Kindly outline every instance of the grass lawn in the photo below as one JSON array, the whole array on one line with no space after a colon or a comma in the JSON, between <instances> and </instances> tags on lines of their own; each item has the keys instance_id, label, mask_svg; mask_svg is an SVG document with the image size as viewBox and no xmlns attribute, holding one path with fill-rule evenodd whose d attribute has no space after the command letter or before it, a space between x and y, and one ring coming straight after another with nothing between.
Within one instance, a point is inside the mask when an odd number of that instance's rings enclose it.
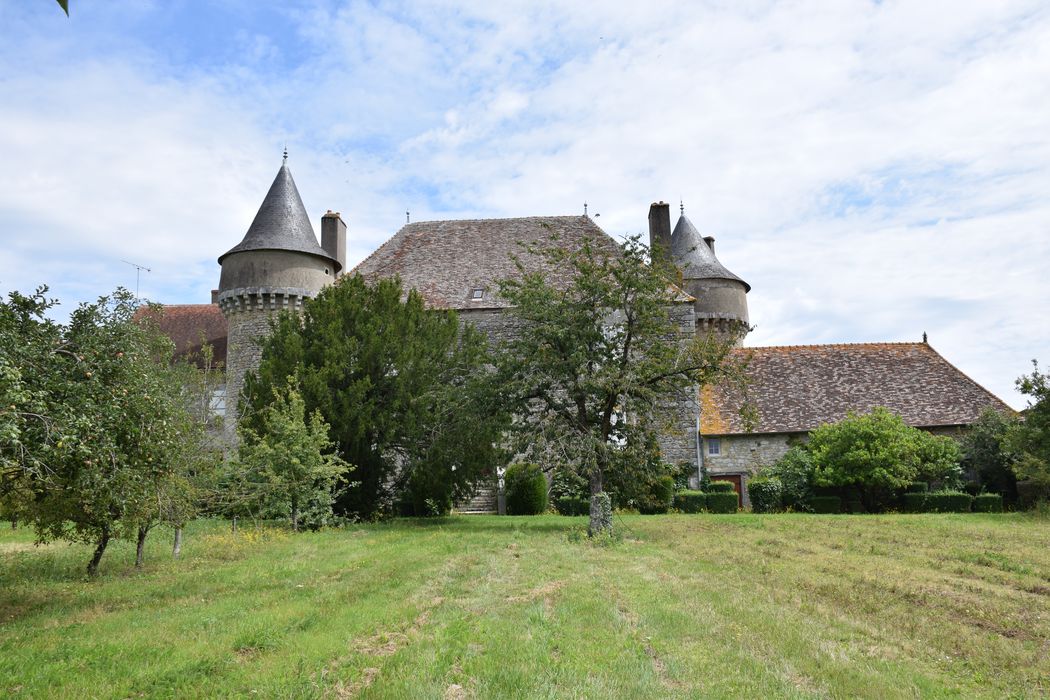
<instances>
[{"instance_id":1,"label":"grass lawn","mask_svg":"<svg viewBox=\"0 0 1050 700\"><path fill-rule=\"evenodd\" d=\"M295 536L275 530L230 534L223 523L198 523L188 530L182 559L172 562L165 530L152 535L145 569L133 570L133 545L121 542L106 553L98 580L83 577L89 547L62 545L34 548L29 531L0 529L0 697L158 697L607 698L712 697L1046 697L1050 692L1050 520L1024 515L759 516L739 514L618 517L625 541L600 546L568 536L584 518L457 517L432 521L399 521Z\"/></svg>"}]
</instances>

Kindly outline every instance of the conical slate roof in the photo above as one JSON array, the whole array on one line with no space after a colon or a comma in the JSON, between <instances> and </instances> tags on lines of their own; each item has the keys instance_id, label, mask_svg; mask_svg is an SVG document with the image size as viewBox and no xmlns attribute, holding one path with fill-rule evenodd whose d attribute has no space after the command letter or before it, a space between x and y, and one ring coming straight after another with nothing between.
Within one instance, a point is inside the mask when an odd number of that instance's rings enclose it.
<instances>
[{"instance_id":1,"label":"conical slate roof","mask_svg":"<svg viewBox=\"0 0 1050 700\"><path fill-rule=\"evenodd\" d=\"M298 252L317 256L332 262L337 272L340 267L339 262L318 245L310 220L286 162L284 162L276 176L243 240L217 259L220 264L228 256L234 253L259 250L278 250Z\"/></svg>"},{"instance_id":2,"label":"conical slate roof","mask_svg":"<svg viewBox=\"0 0 1050 700\"><path fill-rule=\"evenodd\" d=\"M719 262L711 248L688 218L682 213L671 235L671 250L674 263L683 270L683 279L726 279L738 281L745 285L746 291L750 291L750 285L727 269Z\"/></svg>"}]
</instances>

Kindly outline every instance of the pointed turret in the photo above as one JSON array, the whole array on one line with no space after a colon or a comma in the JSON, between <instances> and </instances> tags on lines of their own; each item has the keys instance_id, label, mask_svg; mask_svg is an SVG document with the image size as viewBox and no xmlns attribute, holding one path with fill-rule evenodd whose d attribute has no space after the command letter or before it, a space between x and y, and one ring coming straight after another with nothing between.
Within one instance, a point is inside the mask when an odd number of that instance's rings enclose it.
<instances>
[{"instance_id":1,"label":"pointed turret","mask_svg":"<svg viewBox=\"0 0 1050 700\"><path fill-rule=\"evenodd\" d=\"M233 441L239 399L245 372L257 369L260 358L259 339L269 332L270 316L280 310L300 310L304 301L317 295L323 287L332 282L342 266L340 259L345 241L345 224L342 230L344 236L330 236L332 254L318 244L310 221L287 164L285 159L242 241L218 258L222 271L216 300L228 322L227 379L227 415L235 418L227 423L228 434Z\"/></svg>"},{"instance_id":2,"label":"pointed turret","mask_svg":"<svg viewBox=\"0 0 1050 700\"><path fill-rule=\"evenodd\" d=\"M316 256L330 262L337 273L342 265L318 244L312 225L289 168L286 159L282 164L243 240L217 259L220 264L231 254L250 251L271 250L291 251Z\"/></svg>"},{"instance_id":3,"label":"pointed turret","mask_svg":"<svg viewBox=\"0 0 1050 700\"><path fill-rule=\"evenodd\" d=\"M682 287L696 299L694 306L698 329L703 332L710 331L732 335L740 344L749 321L746 296L751 286L727 269L717 258L714 251L714 237L703 237L689 219L685 216L683 207L682 213L671 235L671 253L673 261L682 273Z\"/></svg>"},{"instance_id":4,"label":"pointed turret","mask_svg":"<svg viewBox=\"0 0 1050 700\"><path fill-rule=\"evenodd\" d=\"M723 266L715 255L713 247L714 238L703 237L684 213L680 217L671 235L671 249L674 262L682 271L684 280L697 279L719 279L734 280L744 285L746 291L750 291L750 285Z\"/></svg>"}]
</instances>

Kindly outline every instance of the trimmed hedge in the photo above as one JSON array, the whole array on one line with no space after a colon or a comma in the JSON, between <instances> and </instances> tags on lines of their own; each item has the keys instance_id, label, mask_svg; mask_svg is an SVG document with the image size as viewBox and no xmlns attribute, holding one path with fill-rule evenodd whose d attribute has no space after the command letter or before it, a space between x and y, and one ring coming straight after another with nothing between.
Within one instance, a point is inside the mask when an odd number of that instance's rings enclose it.
<instances>
[{"instance_id":1,"label":"trimmed hedge","mask_svg":"<svg viewBox=\"0 0 1050 700\"><path fill-rule=\"evenodd\" d=\"M582 497L574 497L568 496L555 499L554 504L555 509L560 515L571 516L589 515L590 504L589 499Z\"/></svg>"},{"instance_id":2,"label":"trimmed hedge","mask_svg":"<svg viewBox=\"0 0 1050 700\"><path fill-rule=\"evenodd\" d=\"M643 514L666 514L672 505L674 494L674 480L672 476L666 475L658 478L650 485L648 494L637 502L639 512Z\"/></svg>"},{"instance_id":3,"label":"trimmed hedge","mask_svg":"<svg viewBox=\"0 0 1050 700\"><path fill-rule=\"evenodd\" d=\"M926 512L926 505L927 493L922 493L910 492L904 494L902 498L902 511L908 513L919 513Z\"/></svg>"},{"instance_id":4,"label":"trimmed hedge","mask_svg":"<svg viewBox=\"0 0 1050 700\"><path fill-rule=\"evenodd\" d=\"M974 499L972 507L974 512L995 513L999 513L1003 512L1003 498L1001 494L995 494L988 493L977 495Z\"/></svg>"},{"instance_id":5,"label":"trimmed hedge","mask_svg":"<svg viewBox=\"0 0 1050 700\"><path fill-rule=\"evenodd\" d=\"M676 494L674 498L674 508L685 513L698 513L703 511L707 505L707 494L700 491L684 490Z\"/></svg>"},{"instance_id":6,"label":"trimmed hedge","mask_svg":"<svg viewBox=\"0 0 1050 700\"><path fill-rule=\"evenodd\" d=\"M927 512L954 513L966 513L970 512L972 503L975 498L964 492L956 491L942 491L938 492L932 492L927 494L926 503Z\"/></svg>"},{"instance_id":7,"label":"trimmed hedge","mask_svg":"<svg viewBox=\"0 0 1050 700\"><path fill-rule=\"evenodd\" d=\"M726 481L711 481L707 490L708 493L736 493L734 482Z\"/></svg>"},{"instance_id":8,"label":"trimmed hedge","mask_svg":"<svg viewBox=\"0 0 1050 700\"><path fill-rule=\"evenodd\" d=\"M706 496L706 505L708 512L723 514L736 513L738 509L739 498L735 491L731 492L720 492L708 493Z\"/></svg>"},{"instance_id":9,"label":"trimmed hedge","mask_svg":"<svg viewBox=\"0 0 1050 700\"><path fill-rule=\"evenodd\" d=\"M814 496L807 500L807 505L813 513L824 514L836 514L842 512L842 501L840 497L836 496Z\"/></svg>"},{"instance_id":10,"label":"trimmed hedge","mask_svg":"<svg viewBox=\"0 0 1050 700\"><path fill-rule=\"evenodd\" d=\"M982 491L982 487L979 481L968 481L964 486L963 490L971 495L975 497L981 495Z\"/></svg>"},{"instance_id":11,"label":"trimmed hedge","mask_svg":"<svg viewBox=\"0 0 1050 700\"><path fill-rule=\"evenodd\" d=\"M510 466L507 470L504 477L506 493L507 510L510 515L533 515L543 513L547 508L548 502L547 481L540 467L532 463L519 463Z\"/></svg>"},{"instance_id":12,"label":"trimmed hedge","mask_svg":"<svg viewBox=\"0 0 1050 700\"><path fill-rule=\"evenodd\" d=\"M747 487L753 513L773 513L782 509L782 502L783 486L781 480L776 477L755 477L748 481Z\"/></svg>"},{"instance_id":13,"label":"trimmed hedge","mask_svg":"<svg viewBox=\"0 0 1050 700\"><path fill-rule=\"evenodd\" d=\"M921 482L920 481L909 483L905 490L907 494L908 493L925 493L929 491L929 486L928 482Z\"/></svg>"}]
</instances>

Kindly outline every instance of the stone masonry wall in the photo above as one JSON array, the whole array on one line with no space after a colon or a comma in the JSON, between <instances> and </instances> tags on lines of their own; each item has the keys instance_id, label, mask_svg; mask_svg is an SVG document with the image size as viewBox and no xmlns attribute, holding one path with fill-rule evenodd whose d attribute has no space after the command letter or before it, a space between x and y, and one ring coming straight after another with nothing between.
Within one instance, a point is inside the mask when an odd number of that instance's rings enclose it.
<instances>
[{"instance_id":1,"label":"stone masonry wall","mask_svg":"<svg viewBox=\"0 0 1050 700\"><path fill-rule=\"evenodd\" d=\"M786 453L789 448L789 434L761 434L741 436L719 436L721 455L708 455L708 439L704 438L703 457L705 465L711 475L720 474L747 474L755 472L759 467L770 465Z\"/></svg>"}]
</instances>

